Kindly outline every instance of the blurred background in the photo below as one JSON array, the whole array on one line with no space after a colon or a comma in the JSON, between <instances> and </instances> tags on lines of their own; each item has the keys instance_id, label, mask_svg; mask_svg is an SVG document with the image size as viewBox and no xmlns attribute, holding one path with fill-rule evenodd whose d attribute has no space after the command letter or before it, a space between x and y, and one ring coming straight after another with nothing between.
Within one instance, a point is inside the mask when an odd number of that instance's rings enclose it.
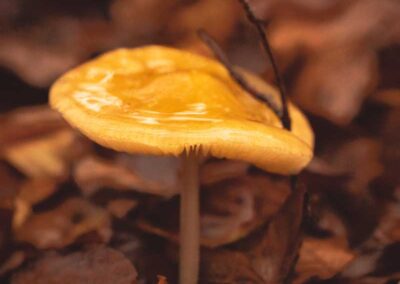
<instances>
[{"instance_id":1,"label":"blurred background","mask_svg":"<svg viewBox=\"0 0 400 284\"><path fill-rule=\"evenodd\" d=\"M31 260L40 256L39 251L51 248L65 249L83 235L93 241L91 232L96 231L95 242L112 241L114 248L126 242L140 247L138 239L127 239L126 235L109 237L119 223L113 223L98 212L98 208L79 199L61 208L59 203L67 197L76 196L82 188L90 191L103 185L93 185L101 176L107 175L107 188L123 188L136 181L120 167L121 156L106 164L81 158L95 147L67 127L61 119L46 107L49 87L62 73L110 49L156 44L175 46L208 56L212 54L196 36L197 29L203 28L215 37L233 62L260 74L267 81L273 83L274 78L269 61L262 50L256 33L245 17L240 5L233 0L0 0L0 275L5 283L32 283L37 270L24 270ZM397 283L400 275L400 0L251 0L251 4L258 17L263 20L290 98L307 114L316 133L316 157L300 178L311 194L311 219L295 273L297 283ZM36 215L55 210L61 215L75 208L85 208L88 219L83 229L60 224L48 217L39 220ZM152 267L162 267L153 274L173 275L174 268L165 267L161 258L143 249ZM126 208L126 212L112 213L125 215L136 207L141 197L126 198L125 194L114 207ZM83 171L87 166L98 170L93 178ZM141 283L156 283L154 279L142 277ZM110 199L109 192L102 195L100 203ZM62 229L43 228L53 222ZM121 177L119 181L111 180L113 175ZM208 281L203 283L234 283ZM134 262L137 267L149 267Z\"/></svg>"}]
</instances>

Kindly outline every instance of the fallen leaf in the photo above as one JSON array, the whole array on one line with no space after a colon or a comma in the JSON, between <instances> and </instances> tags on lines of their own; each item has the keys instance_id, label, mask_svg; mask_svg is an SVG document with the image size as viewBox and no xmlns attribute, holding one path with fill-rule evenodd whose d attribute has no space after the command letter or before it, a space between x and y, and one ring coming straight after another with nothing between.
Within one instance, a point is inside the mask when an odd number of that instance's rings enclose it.
<instances>
[{"instance_id":1,"label":"fallen leaf","mask_svg":"<svg viewBox=\"0 0 400 284\"><path fill-rule=\"evenodd\" d=\"M14 205L14 201L18 193L18 189L20 186L20 181L18 176L7 164L0 161L0 209L13 209Z\"/></svg>"},{"instance_id":2,"label":"fallen leaf","mask_svg":"<svg viewBox=\"0 0 400 284\"><path fill-rule=\"evenodd\" d=\"M289 192L288 183L284 180L267 176L256 175L252 176L226 180L203 189L201 204L202 204L200 217L201 233L200 241L202 245L211 248L234 242L244 237L270 220L283 204ZM167 238L175 242L179 240L178 233L178 200L174 199L163 204L159 204L153 211L147 213L146 217L139 220L138 225L142 230Z\"/></svg>"},{"instance_id":3,"label":"fallen leaf","mask_svg":"<svg viewBox=\"0 0 400 284\"><path fill-rule=\"evenodd\" d=\"M295 262L302 239L302 230L304 206L305 190L303 186L297 186L293 191L275 217L265 228L259 231L259 234L254 236L245 247L245 251L251 262L253 268L262 278L266 283L282 283L289 276Z\"/></svg>"},{"instance_id":4,"label":"fallen leaf","mask_svg":"<svg viewBox=\"0 0 400 284\"><path fill-rule=\"evenodd\" d=\"M106 211L93 205L84 199L78 198L71 198L62 203L59 207L46 212L33 214L22 224L14 232L17 241L29 243L40 249L57 248L62 248L75 242L80 237L91 232L95 232L102 242L107 242L111 236L111 221Z\"/></svg>"},{"instance_id":5,"label":"fallen leaf","mask_svg":"<svg viewBox=\"0 0 400 284\"><path fill-rule=\"evenodd\" d=\"M341 9L336 10L328 17L318 17L300 18L296 12L277 19L270 28L270 40L274 50L284 58L287 66L301 58L303 63L294 90L294 98L302 107L315 114L341 125L348 125L358 113L362 104L367 96L372 93L377 84L377 51L385 47L400 42L400 29L397 20L400 15L400 7L398 1L394 0L375 1L371 0L365 1L351 1ZM392 27L389 32L388 27Z\"/></svg>"},{"instance_id":6,"label":"fallen leaf","mask_svg":"<svg viewBox=\"0 0 400 284\"><path fill-rule=\"evenodd\" d=\"M203 284L209 284L207 283L218 284L228 283L233 284L247 283L256 284L261 284L266 283L257 273L252 267L249 259L243 254L244 253L226 250L217 250L213 251L209 251L202 254L200 276L199 282Z\"/></svg>"},{"instance_id":7,"label":"fallen leaf","mask_svg":"<svg viewBox=\"0 0 400 284\"><path fill-rule=\"evenodd\" d=\"M7 260L0 265L0 276L2 276L11 271L14 270L22 265L26 258L26 254L22 251L15 251L9 256Z\"/></svg>"},{"instance_id":8,"label":"fallen leaf","mask_svg":"<svg viewBox=\"0 0 400 284\"><path fill-rule=\"evenodd\" d=\"M304 281L312 277L317 276L321 279L327 279L332 277L341 271L355 256L355 254L339 240L332 238L323 239L309 238L305 238L300 249L298 262L296 266L296 273L299 277L296 277L295 283L304 283Z\"/></svg>"},{"instance_id":9,"label":"fallen leaf","mask_svg":"<svg viewBox=\"0 0 400 284\"><path fill-rule=\"evenodd\" d=\"M371 284L390 283L390 280L395 280L394 284L400 280L400 243L394 243L380 249L362 252L353 259L342 272L335 277L335 278L338 283L351 284ZM332 283L328 279L327 283ZM324 283L323 281L315 283Z\"/></svg>"},{"instance_id":10,"label":"fallen leaf","mask_svg":"<svg viewBox=\"0 0 400 284\"><path fill-rule=\"evenodd\" d=\"M116 200L111 200L107 205L107 209L114 217L121 218L125 217L128 213L138 205L138 201L134 200L124 199L114 199Z\"/></svg>"},{"instance_id":11,"label":"fallen leaf","mask_svg":"<svg viewBox=\"0 0 400 284\"><path fill-rule=\"evenodd\" d=\"M23 182L19 189L18 198L29 204L30 206L35 205L50 197L52 195L57 191L59 182L57 179L40 178L38 179L34 179Z\"/></svg>"},{"instance_id":12,"label":"fallen leaf","mask_svg":"<svg viewBox=\"0 0 400 284\"><path fill-rule=\"evenodd\" d=\"M379 177L382 173L384 168L380 157L382 150L378 140L367 138L350 139L335 141L324 150L319 156L334 172L341 173L332 175L332 172L319 174L315 173L308 173L304 176L309 179L307 183L311 190L319 199L320 207L324 207L324 213L318 213L321 217L333 214L340 219L339 224L335 221L327 226L332 233L339 233L340 235L334 234L338 237L343 237L347 238L351 245L355 246L369 239L373 233L379 221L380 212L378 203L370 193L370 186L372 181ZM347 229L344 237L341 230L334 230L343 226Z\"/></svg>"},{"instance_id":13,"label":"fallen leaf","mask_svg":"<svg viewBox=\"0 0 400 284\"><path fill-rule=\"evenodd\" d=\"M34 178L38 178L53 177L62 179L64 177L68 174L69 156L68 156L73 148L75 140L75 133L69 129L65 129L38 138L19 143L15 145L7 147L4 151L4 156L7 161L29 177Z\"/></svg>"},{"instance_id":14,"label":"fallen leaf","mask_svg":"<svg viewBox=\"0 0 400 284\"><path fill-rule=\"evenodd\" d=\"M18 108L6 113L0 115L0 155L2 156L3 149L8 146L12 146L17 143L26 140L43 136L68 127L64 120L62 119L60 114L52 110L46 105L36 106Z\"/></svg>"},{"instance_id":15,"label":"fallen leaf","mask_svg":"<svg viewBox=\"0 0 400 284\"><path fill-rule=\"evenodd\" d=\"M279 210L287 197L289 193L289 187L285 180L275 179L270 177L258 176L254 175L237 179L233 179L222 182L204 190L202 198L201 229L201 235L203 239L203 244L209 247L214 247L225 244L230 243L242 238L270 220Z\"/></svg>"},{"instance_id":16,"label":"fallen leaf","mask_svg":"<svg viewBox=\"0 0 400 284\"><path fill-rule=\"evenodd\" d=\"M52 17L48 15L43 15L39 21L16 29L8 29L3 31L0 43L0 65L7 67L12 70L24 80L30 84L41 87L47 87L59 76L67 70L73 67L83 60L88 58L92 53L109 45L109 40L112 39L111 27L103 20L90 18L76 19L66 16ZM37 66L41 66L41 71L37 73Z\"/></svg>"},{"instance_id":17,"label":"fallen leaf","mask_svg":"<svg viewBox=\"0 0 400 284\"><path fill-rule=\"evenodd\" d=\"M221 43L226 42L236 26L236 22L240 12L238 3L234 0L217 1L209 0L204 0L202 1L195 1L188 5L183 5L177 9L176 14L172 17L168 23L168 33L176 42L176 46L195 52L199 52L206 55L210 53L204 49L204 46L198 39L196 34L197 30L201 28L206 30Z\"/></svg>"},{"instance_id":18,"label":"fallen leaf","mask_svg":"<svg viewBox=\"0 0 400 284\"><path fill-rule=\"evenodd\" d=\"M231 160L211 160L201 165L200 170L200 178L199 176L200 181L203 185L207 185L215 183L232 178L235 178L246 175L248 170L250 166L249 164L244 162Z\"/></svg>"},{"instance_id":19,"label":"fallen leaf","mask_svg":"<svg viewBox=\"0 0 400 284\"><path fill-rule=\"evenodd\" d=\"M301 107L314 114L322 117L341 125L347 125L358 114L366 96L370 94L377 84L377 60L373 54L368 50L364 51L356 47L349 47L347 46L343 48L331 49L310 58L297 79L296 86L294 90L294 99Z\"/></svg>"},{"instance_id":20,"label":"fallen leaf","mask_svg":"<svg viewBox=\"0 0 400 284\"><path fill-rule=\"evenodd\" d=\"M165 183L150 179L142 176L136 167L130 167L120 162L107 160L91 156L87 156L79 161L75 167L73 173L74 178L85 196L90 196L102 188L110 188L123 191L133 191L152 194L169 197L178 193L177 188ZM153 169L154 173L159 173L158 172Z\"/></svg>"},{"instance_id":21,"label":"fallen leaf","mask_svg":"<svg viewBox=\"0 0 400 284\"><path fill-rule=\"evenodd\" d=\"M173 10L176 9L177 0L116 0L111 2L110 13L112 18L116 33L125 40L134 38L140 41L146 40L153 35L159 33L168 21Z\"/></svg>"},{"instance_id":22,"label":"fallen leaf","mask_svg":"<svg viewBox=\"0 0 400 284\"><path fill-rule=\"evenodd\" d=\"M85 251L72 253L64 255L52 252L46 254L23 269L14 274L10 283L16 284L29 283L34 284L38 283L59 284L68 284L72 283L79 284L89 283L104 284L114 283L117 284L136 284L137 272L134 266L119 252L113 249L105 247L96 247Z\"/></svg>"},{"instance_id":23,"label":"fallen leaf","mask_svg":"<svg viewBox=\"0 0 400 284\"><path fill-rule=\"evenodd\" d=\"M32 212L32 207L36 204L48 198L55 193L58 189L59 182L57 179L41 178L36 179L27 180L20 186L18 194L15 199L15 207L13 221L13 228L17 228L21 226L26 220Z\"/></svg>"},{"instance_id":24,"label":"fallen leaf","mask_svg":"<svg viewBox=\"0 0 400 284\"><path fill-rule=\"evenodd\" d=\"M201 263L201 283L284 283L294 265L302 237L303 207L305 191L300 186L290 195L281 209L272 220L247 238L243 240L232 249L226 249L222 248L210 251L206 251L203 255Z\"/></svg>"},{"instance_id":25,"label":"fallen leaf","mask_svg":"<svg viewBox=\"0 0 400 284\"><path fill-rule=\"evenodd\" d=\"M158 279L158 284L168 284L167 279L166 277L158 275L157 277Z\"/></svg>"}]
</instances>

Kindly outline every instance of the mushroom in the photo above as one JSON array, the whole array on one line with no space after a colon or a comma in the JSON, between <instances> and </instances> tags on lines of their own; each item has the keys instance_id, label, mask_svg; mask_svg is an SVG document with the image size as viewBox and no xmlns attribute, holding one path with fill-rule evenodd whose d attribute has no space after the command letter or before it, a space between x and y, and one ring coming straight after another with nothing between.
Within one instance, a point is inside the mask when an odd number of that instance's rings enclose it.
<instances>
[{"instance_id":1,"label":"mushroom","mask_svg":"<svg viewBox=\"0 0 400 284\"><path fill-rule=\"evenodd\" d=\"M248 162L268 172L289 175L298 173L312 159L313 135L305 116L290 102L288 108L292 123L291 131L284 128L278 115L269 107L249 94L232 79L227 69L217 61L181 50L160 46L147 46L133 49L119 49L105 54L68 72L53 85L50 92L50 104L61 113L67 121L95 142L118 151L143 154L180 156L182 160L182 176L180 225L180 284L197 283L199 260L199 185L198 168L201 160L209 156ZM279 92L256 76L246 71L239 70L246 80L259 90L272 96L279 104Z\"/></svg>"}]
</instances>

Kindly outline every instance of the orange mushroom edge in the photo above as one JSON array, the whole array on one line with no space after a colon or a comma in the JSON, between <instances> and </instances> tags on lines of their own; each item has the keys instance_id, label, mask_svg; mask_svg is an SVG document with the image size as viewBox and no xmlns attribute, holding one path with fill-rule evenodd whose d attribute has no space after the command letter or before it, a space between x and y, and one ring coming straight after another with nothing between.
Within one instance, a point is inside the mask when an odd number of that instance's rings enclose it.
<instances>
[{"instance_id":1,"label":"orange mushroom edge","mask_svg":"<svg viewBox=\"0 0 400 284\"><path fill-rule=\"evenodd\" d=\"M289 102L289 112L292 122L292 131L283 129L279 117L267 106L250 95L234 82L225 68L217 61L185 51L161 46L148 46L130 49L119 49L107 53L68 72L55 82L50 91L50 105L59 111L70 124L99 144L118 151L158 155L172 155L177 156L192 149L201 149L203 155L245 161L272 173L287 175L297 173L309 163L313 154L313 132L306 118L297 107ZM255 75L241 69L239 70L254 87L273 96L279 104L278 91Z\"/></svg>"}]
</instances>

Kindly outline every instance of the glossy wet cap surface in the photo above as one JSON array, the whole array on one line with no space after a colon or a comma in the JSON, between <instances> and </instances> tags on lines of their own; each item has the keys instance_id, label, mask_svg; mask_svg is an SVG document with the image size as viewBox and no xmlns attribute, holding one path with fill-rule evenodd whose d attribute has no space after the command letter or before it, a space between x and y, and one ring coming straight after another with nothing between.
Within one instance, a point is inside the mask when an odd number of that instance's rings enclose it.
<instances>
[{"instance_id":1,"label":"glossy wet cap surface","mask_svg":"<svg viewBox=\"0 0 400 284\"><path fill-rule=\"evenodd\" d=\"M59 110L70 123L99 144L116 150L134 153L177 155L188 149L201 149L202 153L222 158L245 160L269 171L280 173L292 173L298 171L307 164L312 155L313 136L305 118L294 106L290 107L293 123L292 133L283 129L279 119L269 108L246 93L231 79L225 68L216 61L180 50L158 46L151 46L135 49L121 49L107 53L69 72L58 80L51 89L50 102L53 107ZM276 91L256 77L245 72L255 87L278 98Z\"/></svg>"}]
</instances>

